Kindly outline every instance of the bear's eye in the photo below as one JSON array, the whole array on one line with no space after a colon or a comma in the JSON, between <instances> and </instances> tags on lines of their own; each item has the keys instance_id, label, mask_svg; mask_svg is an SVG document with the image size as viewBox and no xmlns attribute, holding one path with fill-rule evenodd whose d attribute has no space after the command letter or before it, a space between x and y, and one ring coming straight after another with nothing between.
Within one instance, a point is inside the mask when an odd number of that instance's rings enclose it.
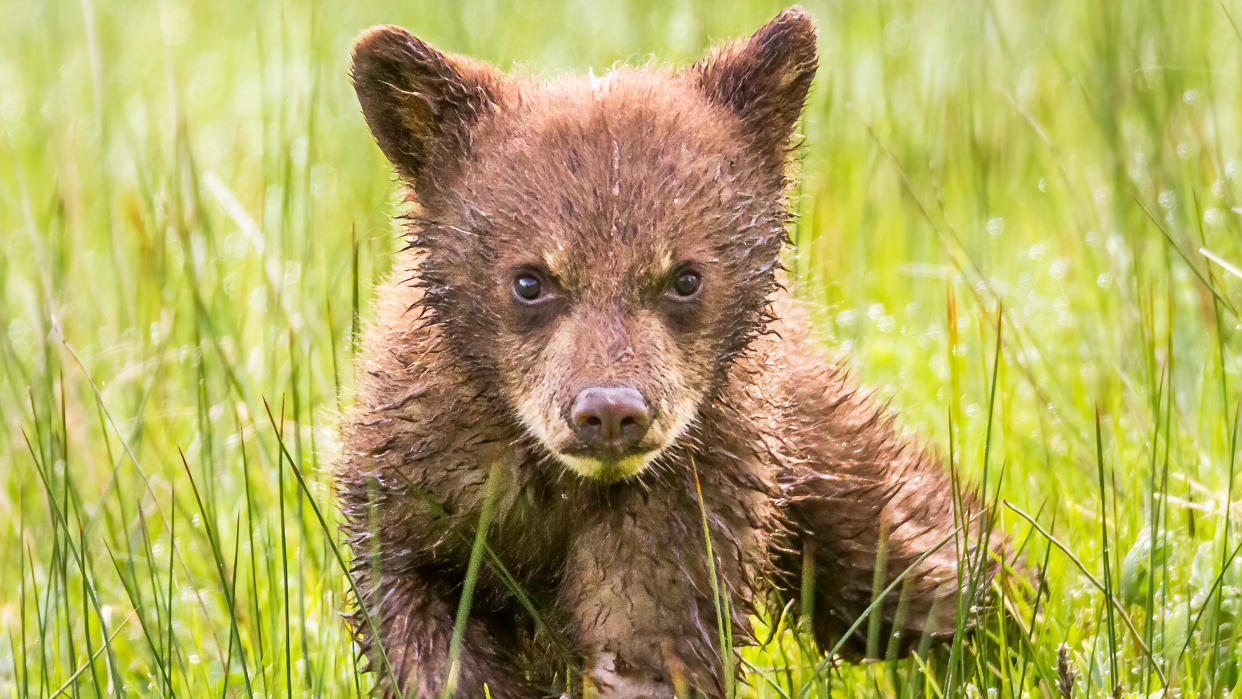
<instances>
[{"instance_id":1,"label":"bear's eye","mask_svg":"<svg viewBox=\"0 0 1242 699\"><path fill-rule=\"evenodd\" d=\"M514 278L513 285L514 293L520 301L531 302L538 300L542 293L541 283L538 277L530 273L521 273Z\"/></svg>"},{"instance_id":2,"label":"bear's eye","mask_svg":"<svg viewBox=\"0 0 1242 699\"><path fill-rule=\"evenodd\" d=\"M692 270L682 270L675 278L673 282L673 290L678 296L685 297L690 297L696 294L700 288L701 284L701 279L700 274Z\"/></svg>"}]
</instances>

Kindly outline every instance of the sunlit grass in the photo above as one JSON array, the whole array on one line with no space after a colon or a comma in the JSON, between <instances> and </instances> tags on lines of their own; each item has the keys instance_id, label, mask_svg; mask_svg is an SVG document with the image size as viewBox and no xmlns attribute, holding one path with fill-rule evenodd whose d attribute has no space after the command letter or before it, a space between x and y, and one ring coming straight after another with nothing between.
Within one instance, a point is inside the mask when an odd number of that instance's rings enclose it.
<instances>
[{"instance_id":1,"label":"sunlit grass","mask_svg":"<svg viewBox=\"0 0 1242 699\"><path fill-rule=\"evenodd\" d=\"M396 184L365 129L345 75L351 36L371 23L400 23L441 46L523 71L604 70L616 60L690 62L709 41L752 31L781 7L756 1L498 4L473 0L451 3L100 2L0 3L0 519L0 691L7 696L201 695L346 696L366 693L340 613L346 596L329 483L336 412L351 401L353 339L398 244ZM822 333L911 430L927 436L964 482L981 488L1026 565L979 634L958 636L942 650L874 665L825 662L786 614L759 623L766 646L741 653L755 696L1058 696L1063 681L1079 696L1236 693L1240 689L1238 623L1242 562L1234 481L1242 378L1242 214L1241 7L1229 2L894 2L806 3L821 28L821 68L804 122L794 268Z\"/></svg>"}]
</instances>

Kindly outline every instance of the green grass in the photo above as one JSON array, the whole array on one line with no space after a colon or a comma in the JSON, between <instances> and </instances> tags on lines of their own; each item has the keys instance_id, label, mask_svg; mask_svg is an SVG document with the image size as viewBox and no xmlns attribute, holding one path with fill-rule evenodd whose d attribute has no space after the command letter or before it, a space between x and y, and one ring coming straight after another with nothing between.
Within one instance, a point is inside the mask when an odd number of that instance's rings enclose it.
<instances>
[{"instance_id":1,"label":"green grass","mask_svg":"<svg viewBox=\"0 0 1242 699\"><path fill-rule=\"evenodd\" d=\"M648 57L690 62L709 40L750 32L781 8L768 2L551 2L519 7L490 2L218 3L57 1L0 3L0 695L350 696L365 692L339 612L348 586L339 561L329 480L335 413L350 400L354 334L397 246L396 185L360 117L345 75L351 36L371 23L398 22L447 49L546 74ZM850 357L858 375L998 505L999 523L1034 571L1011 598L1015 621L955 639L948 652L867 665L824 663L784 621L765 648L742 654L756 696L1059 696L1058 681L1080 696L1211 696L1240 691L1238 630L1242 561L1234 491L1242 362L1242 277L1223 262L1242 267L1242 35L1239 3L890 0L807 3L821 28L821 67L805 121L795 267L825 339Z\"/></svg>"}]
</instances>

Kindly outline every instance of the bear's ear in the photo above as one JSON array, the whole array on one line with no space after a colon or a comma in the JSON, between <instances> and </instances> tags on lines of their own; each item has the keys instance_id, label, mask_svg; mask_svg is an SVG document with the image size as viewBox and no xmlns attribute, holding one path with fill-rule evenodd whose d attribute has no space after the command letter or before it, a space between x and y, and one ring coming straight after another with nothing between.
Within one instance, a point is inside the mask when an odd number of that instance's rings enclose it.
<instances>
[{"instance_id":1,"label":"bear's ear","mask_svg":"<svg viewBox=\"0 0 1242 699\"><path fill-rule=\"evenodd\" d=\"M446 55L397 26L375 26L361 33L354 42L351 73L352 81L366 120L381 149L402 176L413 182L417 181L429 159L447 149L450 156L464 156L470 151L470 129L482 114L497 101L501 82L500 75L488 65L462 57Z\"/></svg>"},{"instance_id":2,"label":"bear's ear","mask_svg":"<svg viewBox=\"0 0 1242 699\"><path fill-rule=\"evenodd\" d=\"M794 6L787 9L747 39L738 40L715 49L709 56L691 68L688 74L702 93L711 101L736 113L746 126L749 135L764 152L783 155L803 106L817 66L816 31L813 22L801 7Z\"/></svg>"}]
</instances>

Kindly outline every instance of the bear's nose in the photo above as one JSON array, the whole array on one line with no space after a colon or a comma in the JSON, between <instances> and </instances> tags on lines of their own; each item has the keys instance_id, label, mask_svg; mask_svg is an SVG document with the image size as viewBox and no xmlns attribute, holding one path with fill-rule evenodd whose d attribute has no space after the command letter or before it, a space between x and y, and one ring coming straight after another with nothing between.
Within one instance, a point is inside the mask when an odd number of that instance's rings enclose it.
<instances>
[{"instance_id":1,"label":"bear's nose","mask_svg":"<svg viewBox=\"0 0 1242 699\"><path fill-rule=\"evenodd\" d=\"M575 399L570 417L571 424L578 438L591 448L622 452L633 448L646 433L650 425L650 419L648 407L643 397L637 390L626 387L604 387L596 386L583 389Z\"/></svg>"}]
</instances>

